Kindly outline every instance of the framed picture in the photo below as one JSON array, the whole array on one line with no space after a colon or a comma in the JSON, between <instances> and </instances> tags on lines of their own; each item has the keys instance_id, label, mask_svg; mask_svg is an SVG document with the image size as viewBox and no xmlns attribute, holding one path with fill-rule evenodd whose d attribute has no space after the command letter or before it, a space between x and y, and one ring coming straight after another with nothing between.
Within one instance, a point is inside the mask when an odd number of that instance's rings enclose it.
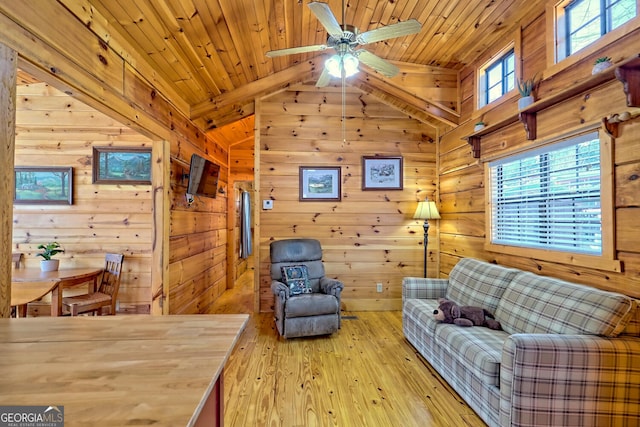
<instances>
[{"instance_id":1,"label":"framed picture","mask_svg":"<svg viewBox=\"0 0 640 427\"><path fill-rule=\"evenodd\" d=\"M364 156L362 158L362 190L403 190L403 157Z\"/></svg>"},{"instance_id":2,"label":"framed picture","mask_svg":"<svg viewBox=\"0 0 640 427\"><path fill-rule=\"evenodd\" d=\"M341 167L319 167L301 166L299 169L299 201L341 201Z\"/></svg>"},{"instance_id":3,"label":"framed picture","mask_svg":"<svg viewBox=\"0 0 640 427\"><path fill-rule=\"evenodd\" d=\"M14 204L52 204L71 205L73 191L72 187L73 167L15 167L15 181Z\"/></svg>"},{"instance_id":4,"label":"framed picture","mask_svg":"<svg viewBox=\"0 0 640 427\"><path fill-rule=\"evenodd\" d=\"M92 163L94 184L151 184L151 148L141 147L93 147L93 154Z\"/></svg>"}]
</instances>

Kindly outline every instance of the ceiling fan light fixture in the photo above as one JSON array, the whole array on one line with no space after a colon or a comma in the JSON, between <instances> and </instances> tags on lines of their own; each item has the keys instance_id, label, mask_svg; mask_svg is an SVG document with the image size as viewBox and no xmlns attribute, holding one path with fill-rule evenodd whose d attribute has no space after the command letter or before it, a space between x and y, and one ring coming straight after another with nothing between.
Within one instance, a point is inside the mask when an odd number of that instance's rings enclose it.
<instances>
[{"instance_id":1,"label":"ceiling fan light fixture","mask_svg":"<svg viewBox=\"0 0 640 427\"><path fill-rule=\"evenodd\" d=\"M358 59L351 53L347 53L342 55L338 54L331 56L325 63L325 67L331 76L340 78L342 75L342 68L344 68L345 73L345 77L349 77L354 75L359 71L358 67L359 63Z\"/></svg>"},{"instance_id":2,"label":"ceiling fan light fixture","mask_svg":"<svg viewBox=\"0 0 640 427\"><path fill-rule=\"evenodd\" d=\"M350 53L346 53L343 58L343 64L345 71L346 78L355 74L359 71L358 67L359 61L355 56Z\"/></svg>"},{"instance_id":3,"label":"ceiling fan light fixture","mask_svg":"<svg viewBox=\"0 0 640 427\"><path fill-rule=\"evenodd\" d=\"M325 67L331 76L336 77L340 77L341 75L341 70L340 59L339 55L332 55L325 63Z\"/></svg>"}]
</instances>

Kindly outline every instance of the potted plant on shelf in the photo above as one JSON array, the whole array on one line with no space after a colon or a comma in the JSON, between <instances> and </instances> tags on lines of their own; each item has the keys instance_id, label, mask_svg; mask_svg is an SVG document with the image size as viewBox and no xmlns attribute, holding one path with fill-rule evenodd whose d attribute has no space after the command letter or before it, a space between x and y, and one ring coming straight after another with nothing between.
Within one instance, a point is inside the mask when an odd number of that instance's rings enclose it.
<instances>
[{"instance_id":1,"label":"potted plant on shelf","mask_svg":"<svg viewBox=\"0 0 640 427\"><path fill-rule=\"evenodd\" d=\"M536 84L535 76L530 79L522 80L524 79L518 79L517 83L517 87L521 97L518 101L518 108L521 110L534 103L535 99L533 95L533 91L535 90Z\"/></svg>"},{"instance_id":2,"label":"potted plant on shelf","mask_svg":"<svg viewBox=\"0 0 640 427\"><path fill-rule=\"evenodd\" d=\"M600 57L595 60L594 65L592 71L592 75L595 74L599 73L612 66L613 64L610 57L604 56L606 57Z\"/></svg>"},{"instance_id":3,"label":"potted plant on shelf","mask_svg":"<svg viewBox=\"0 0 640 427\"><path fill-rule=\"evenodd\" d=\"M474 132L476 132L482 130L486 125L484 121L480 120L474 125Z\"/></svg>"},{"instance_id":4,"label":"potted plant on shelf","mask_svg":"<svg viewBox=\"0 0 640 427\"><path fill-rule=\"evenodd\" d=\"M41 271L54 271L58 270L59 266L59 259L52 259L53 256L59 253L63 253L66 252L62 248L58 242L52 242L45 244L40 244L37 248L43 250L36 256L40 256L44 259L41 262Z\"/></svg>"}]
</instances>

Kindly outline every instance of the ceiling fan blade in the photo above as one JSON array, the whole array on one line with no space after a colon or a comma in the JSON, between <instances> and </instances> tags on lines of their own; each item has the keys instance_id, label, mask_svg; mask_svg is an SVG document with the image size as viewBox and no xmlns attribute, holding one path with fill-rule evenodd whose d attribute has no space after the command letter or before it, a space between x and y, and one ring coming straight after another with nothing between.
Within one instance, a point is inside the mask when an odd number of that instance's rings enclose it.
<instances>
[{"instance_id":1,"label":"ceiling fan blade","mask_svg":"<svg viewBox=\"0 0 640 427\"><path fill-rule=\"evenodd\" d=\"M375 55L364 49L358 49L355 53L360 61L364 64L370 67L384 75L388 77L393 77L399 73L399 68L383 59Z\"/></svg>"},{"instance_id":2,"label":"ceiling fan blade","mask_svg":"<svg viewBox=\"0 0 640 427\"><path fill-rule=\"evenodd\" d=\"M329 47L323 44L324 45L315 45L305 46L269 51L265 55L272 58L286 55L304 53L324 50Z\"/></svg>"},{"instance_id":3,"label":"ceiling fan blade","mask_svg":"<svg viewBox=\"0 0 640 427\"><path fill-rule=\"evenodd\" d=\"M343 30L330 8L328 4L321 2L312 2L307 5L322 25L323 25L329 34L330 35L337 39L342 38Z\"/></svg>"},{"instance_id":4,"label":"ceiling fan blade","mask_svg":"<svg viewBox=\"0 0 640 427\"><path fill-rule=\"evenodd\" d=\"M357 41L361 44L367 44L387 39L394 38L417 33L420 32L422 25L415 19L400 22L361 33L357 37Z\"/></svg>"},{"instance_id":5,"label":"ceiling fan blade","mask_svg":"<svg viewBox=\"0 0 640 427\"><path fill-rule=\"evenodd\" d=\"M323 70L317 81L315 86L318 87L325 87L329 84L331 77L326 67L323 67Z\"/></svg>"}]
</instances>

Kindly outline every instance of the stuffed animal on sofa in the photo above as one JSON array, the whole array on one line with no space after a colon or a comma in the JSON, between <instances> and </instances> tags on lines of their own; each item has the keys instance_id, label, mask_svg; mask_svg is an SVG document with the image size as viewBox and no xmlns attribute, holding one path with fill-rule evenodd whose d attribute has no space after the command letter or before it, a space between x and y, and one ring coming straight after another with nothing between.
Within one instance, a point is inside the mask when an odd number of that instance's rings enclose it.
<instances>
[{"instance_id":1,"label":"stuffed animal on sofa","mask_svg":"<svg viewBox=\"0 0 640 427\"><path fill-rule=\"evenodd\" d=\"M450 300L440 298L439 301L439 308L433 311L435 320L445 323L449 323L467 327L474 326L484 326L496 330L502 329L500 324L489 311L481 307L469 306L460 306Z\"/></svg>"}]
</instances>

